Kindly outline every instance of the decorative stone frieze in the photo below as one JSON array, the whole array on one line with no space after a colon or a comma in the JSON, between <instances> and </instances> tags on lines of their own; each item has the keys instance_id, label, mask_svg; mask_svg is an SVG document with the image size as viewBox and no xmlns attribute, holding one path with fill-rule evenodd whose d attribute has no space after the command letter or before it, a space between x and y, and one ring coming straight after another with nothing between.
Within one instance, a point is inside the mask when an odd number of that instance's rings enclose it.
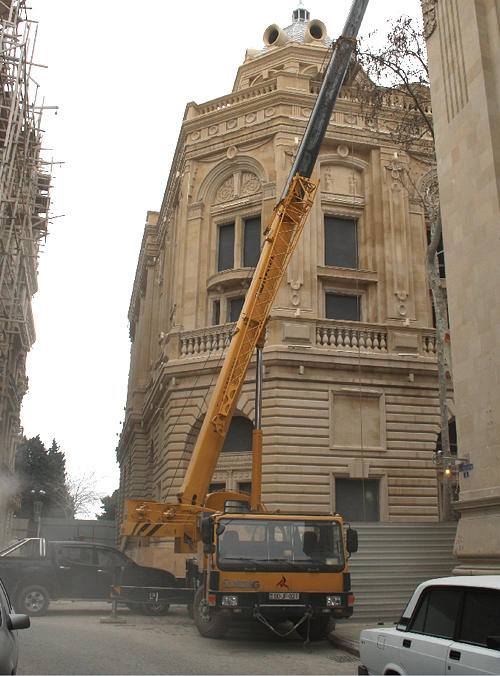
<instances>
[{"instance_id":1,"label":"decorative stone frieze","mask_svg":"<svg viewBox=\"0 0 500 676\"><path fill-rule=\"evenodd\" d=\"M437 23L436 14L436 10L437 0L421 0L422 10L424 22L424 35L427 40L433 33L436 27Z\"/></svg>"}]
</instances>

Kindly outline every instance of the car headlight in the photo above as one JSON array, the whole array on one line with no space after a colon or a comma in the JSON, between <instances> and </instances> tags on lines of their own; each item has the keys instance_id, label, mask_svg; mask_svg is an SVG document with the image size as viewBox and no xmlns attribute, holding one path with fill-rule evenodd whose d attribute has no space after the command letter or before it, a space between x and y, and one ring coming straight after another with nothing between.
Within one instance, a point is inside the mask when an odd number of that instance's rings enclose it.
<instances>
[{"instance_id":1,"label":"car headlight","mask_svg":"<svg viewBox=\"0 0 500 676\"><path fill-rule=\"evenodd\" d=\"M340 596L327 596L326 599L326 605L329 607L337 607L342 605L342 600Z\"/></svg>"},{"instance_id":2,"label":"car headlight","mask_svg":"<svg viewBox=\"0 0 500 676\"><path fill-rule=\"evenodd\" d=\"M224 606L237 606L238 604L238 598L237 596L229 595L223 595L221 601L221 605Z\"/></svg>"}]
</instances>

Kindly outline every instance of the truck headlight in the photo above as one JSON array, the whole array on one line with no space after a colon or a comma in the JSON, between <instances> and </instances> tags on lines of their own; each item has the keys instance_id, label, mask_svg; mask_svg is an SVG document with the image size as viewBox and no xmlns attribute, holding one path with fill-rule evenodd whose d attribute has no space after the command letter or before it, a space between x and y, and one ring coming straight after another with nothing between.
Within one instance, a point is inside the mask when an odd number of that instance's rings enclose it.
<instances>
[{"instance_id":1,"label":"truck headlight","mask_svg":"<svg viewBox=\"0 0 500 676\"><path fill-rule=\"evenodd\" d=\"M340 596L327 596L326 599L326 605L329 607L338 607L342 605L342 601Z\"/></svg>"},{"instance_id":2,"label":"truck headlight","mask_svg":"<svg viewBox=\"0 0 500 676\"><path fill-rule=\"evenodd\" d=\"M238 598L237 596L229 595L223 595L221 601L221 605L224 606L237 606L238 604Z\"/></svg>"}]
</instances>

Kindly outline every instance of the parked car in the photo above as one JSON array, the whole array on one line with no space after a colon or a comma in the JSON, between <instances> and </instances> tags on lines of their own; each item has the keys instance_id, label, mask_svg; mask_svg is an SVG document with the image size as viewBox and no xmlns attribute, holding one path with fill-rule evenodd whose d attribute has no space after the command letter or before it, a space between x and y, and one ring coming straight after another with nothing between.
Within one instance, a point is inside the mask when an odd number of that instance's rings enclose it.
<instances>
[{"instance_id":1,"label":"parked car","mask_svg":"<svg viewBox=\"0 0 500 676\"><path fill-rule=\"evenodd\" d=\"M17 670L19 646L18 645L18 630L30 627L30 620L28 616L24 614L15 614L8 595L2 582L0 580L0 674L15 674Z\"/></svg>"},{"instance_id":2,"label":"parked car","mask_svg":"<svg viewBox=\"0 0 500 676\"><path fill-rule=\"evenodd\" d=\"M40 616L46 614L51 599L78 599L109 600L116 566L123 567L122 585L141 587L179 587L176 578L170 573L164 570L139 565L115 548L95 543L70 541L56 542L49 542L42 538L31 538L20 541L0 552L0 576L4 582L17 610L32 616ZM169 603L151 603L129 604L148 615L163 615L168 612Z\"/></svg>"},{"instance_id":3,"label":"parked car","mask_svg":"<svg viewBox=\"0 0 500 676\"><path fill-rule=\"evenodd\" d=\"M500 575L446 577L427 581L417 587L396 627L392 628L379 627L362 631L360 637L360 659L362 666L358 667L358 674L393 674L398 675L427 674L451 676L457 674L500 674Z\"/></svg>"}]
</instances>

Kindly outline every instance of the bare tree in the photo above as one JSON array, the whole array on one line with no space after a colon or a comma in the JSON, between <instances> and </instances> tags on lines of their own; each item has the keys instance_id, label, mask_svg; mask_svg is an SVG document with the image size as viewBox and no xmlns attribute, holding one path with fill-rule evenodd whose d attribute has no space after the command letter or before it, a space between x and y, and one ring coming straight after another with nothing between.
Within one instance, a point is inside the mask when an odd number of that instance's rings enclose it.
<instances>
[{"instance_id":1,"label":"bare tree","mask_svg":"<svg viewBox=\"0 0 500 676\"><path fill-rule=\"evenodd\" d=\"M93 516L97 506L104 494L98 490L98 481L94 470L75 475L66 475L64 486L54 487L57 502L60 508L63 512L66 518L88 518Z\"/></svg>"},{"instance_id":2,"label":"bare tree","mask_svg":"<svg viewBox=\"0 0 500 676\"><path fill-rule=\"evenodd\" d=\"M439 271L438 247L442 239L441 215L433 130L429 74L425 38L422 30L408 16L402 16L390 23L390 29L382 46L374 47L370 42L377 34L371 33L366 40L361 39L358 48L357 59L362 68L357 78L357 94L365 115L377 135L387 140L417 162L423 169L424 177L415 178L406 165L398 161L397 153L394 159L397 176L405 176L400 181L413 199L419 202L424 210L430 226L430 239L425 262L435 312L443 466L445 470L451 467L451 457L448 427L447 386L446 371L452 376L452 368L448 320ZM443 474L443 503L442 518L446 521L452 518L451 498L452 494L451 476L446 470ZM388 110L396 113L388 116Z\"/></svg>"}]
</instances>

